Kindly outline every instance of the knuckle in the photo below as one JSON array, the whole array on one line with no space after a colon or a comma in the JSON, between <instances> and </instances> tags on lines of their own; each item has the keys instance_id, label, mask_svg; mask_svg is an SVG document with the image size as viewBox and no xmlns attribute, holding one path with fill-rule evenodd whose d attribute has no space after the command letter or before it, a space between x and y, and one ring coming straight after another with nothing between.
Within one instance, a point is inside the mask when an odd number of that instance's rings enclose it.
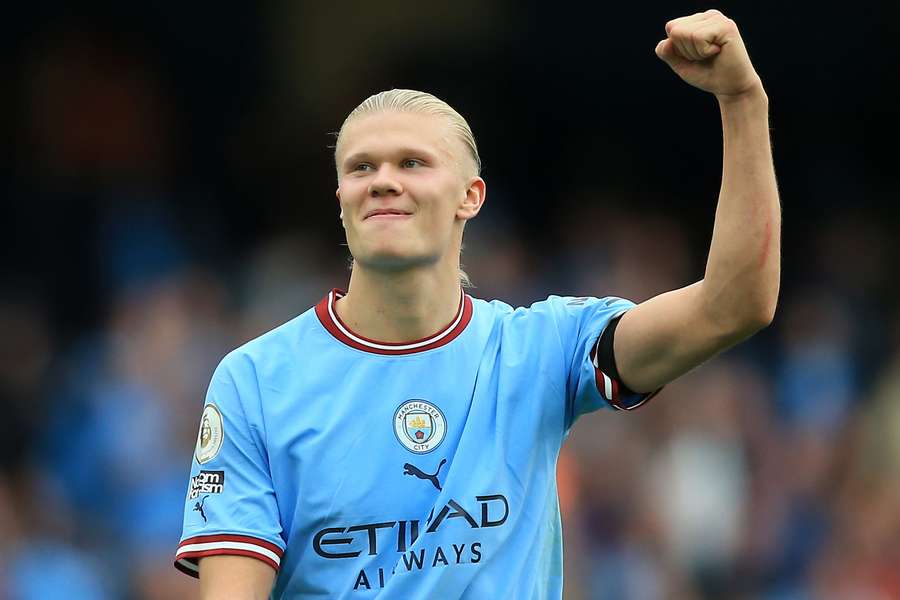
<instances>
[{"instance_id":1,"label":"knuckle","mask_svg":"<svg viewBox=\"0 0 900 600\"><path fill-rule=\"evenodd\" d=\"M708 9L710 10L706 10L704 14L709 15L722 15L722 14L719 10L715 9Z\"/></svg>"}]
</instances>

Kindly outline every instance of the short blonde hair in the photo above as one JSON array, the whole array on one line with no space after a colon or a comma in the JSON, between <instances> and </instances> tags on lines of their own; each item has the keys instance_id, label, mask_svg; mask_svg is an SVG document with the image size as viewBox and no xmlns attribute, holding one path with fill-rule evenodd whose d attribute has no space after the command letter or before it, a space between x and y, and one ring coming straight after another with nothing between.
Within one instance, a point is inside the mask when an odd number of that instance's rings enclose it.
<instances>
[{"instance_id":1,"label":"short blonde hair","mask_svg":"<svg viewBox=\"0 0 900 600\"><path fill-rule=\"evenodd\" d=\"M335 147L335 160L343 132L348 123L360 116L380 112L393 111L403 113L422 114L439 116L445 118L450 125L452 130L459 138L467 149L474 166L474 175L481 175L481 161L473 133L467 121L453 108L449 104L429 93L410 89L391 89L370 96L349 113L338 132Z\"/></svg>"}]
</instances>

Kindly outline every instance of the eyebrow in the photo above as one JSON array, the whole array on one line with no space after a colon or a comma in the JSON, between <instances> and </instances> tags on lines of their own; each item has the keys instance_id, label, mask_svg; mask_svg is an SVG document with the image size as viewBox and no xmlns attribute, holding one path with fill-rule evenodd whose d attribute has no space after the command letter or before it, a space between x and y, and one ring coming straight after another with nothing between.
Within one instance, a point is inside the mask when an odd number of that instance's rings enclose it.
<instances>
[{"instance_id":1,"label":"eyebrow","mask_svg":"<svg viewBox=\"0 0 900 600\"><path fill-rule=\"evenodd\" d=\"M423 148L407 147L402 147L391 154L400 155L407 157L421 157L433 161L437 160L437 154ZM341 163L345 167L349 165L364 162L372 156L372 152L362 151L347 156Z\"/></svg>"}]
</instances>

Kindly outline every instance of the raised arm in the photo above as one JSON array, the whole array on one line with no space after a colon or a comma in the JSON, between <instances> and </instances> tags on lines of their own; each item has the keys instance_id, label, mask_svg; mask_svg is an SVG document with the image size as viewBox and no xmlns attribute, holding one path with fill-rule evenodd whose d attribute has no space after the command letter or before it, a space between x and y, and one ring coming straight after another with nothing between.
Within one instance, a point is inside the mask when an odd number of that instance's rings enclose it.
<instances>
[{"instance_id":1,"label":"raised arm","mask_svg":"<svg viewBox=\"0 0 900 600\"><path fill-rule=\"evenodd\" d=\"M769 137L768 100L760 79L752 65L735 23L714 9L666 23L667 38L659 43L655 51L683 80L717 97L722 117L724 143L723 174L710 249L704 278L695 284L659 295L639 305L623 316L614 337L614 355L622 381L634 391L652 391L770 324L774 316L779 287L781 215Z\"/></svg>"}]
</instances>

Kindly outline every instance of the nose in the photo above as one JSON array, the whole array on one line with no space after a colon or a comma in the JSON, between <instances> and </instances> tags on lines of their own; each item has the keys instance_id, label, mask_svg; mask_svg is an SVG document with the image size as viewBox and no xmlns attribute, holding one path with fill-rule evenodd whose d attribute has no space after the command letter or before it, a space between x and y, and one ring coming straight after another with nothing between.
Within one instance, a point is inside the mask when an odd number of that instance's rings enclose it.
<instances>
[{"instance_id":1,"label":"nose","mask_svg":"<svg viewBox=\"0 0 900 600\"><path fill-rule=\"evenodd\" d=\"M390 166L383 166L377 171L368 188L369 196L376 197L402 194L403 190L402 186L393 170Z\"/></svg>"}]
</instances>

